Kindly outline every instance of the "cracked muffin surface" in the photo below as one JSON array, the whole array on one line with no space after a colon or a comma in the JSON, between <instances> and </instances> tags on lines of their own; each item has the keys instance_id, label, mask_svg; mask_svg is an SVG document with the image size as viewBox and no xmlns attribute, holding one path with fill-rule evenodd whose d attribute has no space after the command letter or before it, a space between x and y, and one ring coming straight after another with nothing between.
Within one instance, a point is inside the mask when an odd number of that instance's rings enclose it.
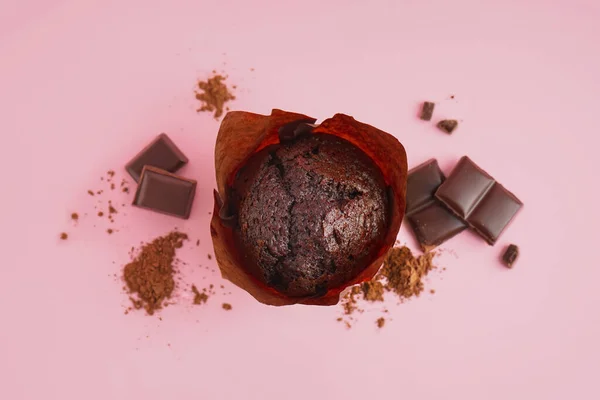
<instances>
[{"instance_id":1,"label":"cracked muffin surface","mask_svg":"<svg viewBox=\"0 0 600 400\"><path fill-rule=\"evenodd\" d=\"M271 145L254 154L236 174L232 187L232 204L238 217L233 236L243 250L245 268L258 280L288 296L318 296L354 278L373 261L388 229L390 210L386 184L380 170L366 154L346 140L328 134L315 134L299 138L291 143Z\"/></svg>"}]
</instances>

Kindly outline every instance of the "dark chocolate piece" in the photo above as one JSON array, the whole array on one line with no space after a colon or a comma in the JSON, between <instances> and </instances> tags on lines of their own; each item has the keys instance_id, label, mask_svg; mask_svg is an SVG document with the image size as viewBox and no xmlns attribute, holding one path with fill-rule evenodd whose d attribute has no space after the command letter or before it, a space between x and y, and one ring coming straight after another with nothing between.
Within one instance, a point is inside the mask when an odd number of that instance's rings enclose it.
<instances>
[{"instance_id":1,"label":"dark chocolate piece","mask_svg":"<svg viewBox=\"0 0 600 400\"><path fill-rule=\"evenodd\" d=\"M463 156L451 174L436 192L435 196L454 212L458 216L464 220L481 236L491 245L495 243L499 236L522 206L522 202L468 158Z\"/></svg>"},{"instance_id":2,"label":"dark chocolate piece","mask_svg":"<svg viewBox=\"0 0 600 400\"><path fill-rule=\"evenodd\" d=\"M467 224L458 218L435 198L434 194L445 178L436 160L432 159L410 170L407 179L406 216L423 250L428 251L450 239L467 228Z\"/></svg>"},{"instance_id":3,"label":"dark chocolate piece","mask_svg":"<svg viewBox=\"0 0 600 400\"><path fill-rule=\"evenodd\" d=\"M458 125L458 121L456 120L443 120L439 122L438 121L437 127L444 132L448 134L450 134L456 129Z\"/></svg>"},{"instance_id":4,"label":"dark chocolate piece","mask_svg":"<svg viewBox=\"0 0 600 400\"><path fill-rule=\"evenodd\" d=\"M178 170L188 162L188 158L183 154L166 134L162 133L141 151L126 165L126 169L135 181L138 182L144 166L148 165L173 173Z\"/></svg>"},{"instance_id":5,"label":"dark chocolate piece","mask_svg":"<svg viewBox=\"0 0 600 400\"><path fill-rule=\"evenodd\" d=\"M291 122L280 127L278 133L280 143L285 143L294 141L297 138L307 134L310 134L315 126L313 125L316 121L316 119L307 118L309 119L303 119Z\"/></svg>"},{"instance_id":6,"label":"dark chocolate piece","mask_svg":"<svg viewBox=\"0 0 600 400\"><path fill-rule=\"evenodd\" d=\"M172 174L167 171L149 166L145 166L142 171L140 181L134 198L133 205L169 215L176 216L181 218L188 219L190 214L195 194L196 185L196 181L188 179Z\"/></svg>"},{"instance_id":7,"label":"dark chocolate piece","mask_svg":"<svg viewBox=\"0 0 600 400\"><path fill-rule=\"evenodd\" d=\"M502 260L508 268L512 268L513 264L518 257L519 253L519 247L513 244L510 244L505 251L502 257Z\"/></svg>"},{"instance_id":8,"label":"dark chocolate piece","mask_svg":"<svg viewBox=\"0 0 600 400\"><path fill-rule=\"evenodd\" d=\"M426 121L430 121L432 117L435 105L433 102L427 102L427 101L423 103L421 112L420 117L420 119Z\"/></svg>"}]
</instances>

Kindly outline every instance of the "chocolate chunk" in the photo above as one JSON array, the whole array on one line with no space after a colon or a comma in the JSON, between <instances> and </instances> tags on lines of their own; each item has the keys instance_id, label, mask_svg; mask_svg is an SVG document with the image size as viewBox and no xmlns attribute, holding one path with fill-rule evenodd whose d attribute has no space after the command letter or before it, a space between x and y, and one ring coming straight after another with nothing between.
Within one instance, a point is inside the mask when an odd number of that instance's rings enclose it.
<instances>
[{"instance_id":1,"label":"chocolate chunk","mask_svg":"<svg viewBox=\"0 0 600 400\"><path fill-rule=\"evenodd\" d=\"M195 193L196 185L196 181L184 178L154 167L145 166L142 172L139 184L134 198L133 205L166 214L186 219L189 218Z\"/></svg>"},{"instance_id":2,"label":"chocolate chunk","mask_svg":"<svg viewBox=\"0 0 600 400\"><path fill-rule=\"evenodd\" d=\"M291 122L287 124L280 127L278 133L280 143L284 143L291 142L300 137L311 133L315 126L316 119L303 119Z\"/></svg>"},{"instance_id":3,"label":"chocolate chunk","mask_svg":"<svg viewBox=\"0 0 600 400\"><path fill-rule=\"evenodd\" d=\"M435 195L441 201L459 217L466 221L471 227L492 246L523 204L516 196L507 190L466 156L463 156L448 178L440 186Z\"/></svg>"},{"instance_id":4,"label":"chocolate chunk","mask_svg":"<svg viewBox=\"0 0 600 400\"><path fill-rule=\"evenodd\" d=\"M437 125L438 128L446 133L450 134L456 129L458 125L458 121L456 120L441 120Z\"/></svg>"},{"instance_id":5,"label":"chocolate chunk","mask_svg":"<svg viewBox=\"0 0 600 400\"><path fill-rule=\"evenodd\" d=\"M435 198L434 194L445 178L439 167L437 160L432 159L410 170L407 179L406 216L423 250L428 251L450 239L467 228L467 224L457 217Z\"/></svg>"},{"instance_id":6,"label":"chocolate chunk","mask_svg":"<svg viewBox=\"0 0 600 400\"><path fill-rule=\"evenodd\" d=\"M188 159L166 134L162 133L141 151L126 165L126 169L135 181L139 181L143 167L147 165L154 167L173 173L188 163Z\"/></svg>"},{"instance_id":7,"label":"chocolate chunk","mask_svg":"<svg viewBox=\"0 0 600 400\"><path fill-rule=\"evenodd\" d=\"M519 247L513 244L510 244L505 251L502 257L502 259L505 264L508 268L512 268L513 264L518 257L519 253Z\"/></svg>"},{"instance_id":8,"label":"chocolate chunk","mask_svg":"<svg viewBox=\"0 0 600 400\"><path fill-rule=\"evenodd\" d=\"M435 105L433 102L427 102L427 101L423 103L421 112L420 119L426 121L430 121L432 117Z\"/></svg>"}]
</instances>

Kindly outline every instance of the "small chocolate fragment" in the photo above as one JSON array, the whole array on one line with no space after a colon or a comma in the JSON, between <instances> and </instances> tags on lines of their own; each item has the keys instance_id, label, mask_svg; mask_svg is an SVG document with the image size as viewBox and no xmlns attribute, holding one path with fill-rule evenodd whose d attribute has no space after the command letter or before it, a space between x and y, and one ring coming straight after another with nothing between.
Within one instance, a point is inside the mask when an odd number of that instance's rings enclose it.
<instances>
[{"instance_id":1,"label":"small chocolate fragment","mask_svg":"<svg viewBox=\"0 0 600 400\"><path fill-rule=\"evenodd\" d=\"M513 264L518 257L519 253L519 251L518 246L514 245L515 244L510 244L505 251L502 257L502 259L505 264L508 268L512 268Z\"/></svg>"},{"instance_id":2,"label":"small chocolate fragment","mask_svg":"<svg viewBox=\"0 0 600 400\"><path fill-rule=\"evenodd\" d=\"M495 243L500 235L521 207L523 203L467 157L463 156L448 178L438 189L435 196L448 207L458 216L465 221L481 236L491 245Z\"/></svg>"},{"instance_id":3,"label":"small chocolate fragment","mask_svg":"<svg viewBox=\"0 0 600 400\"><path fill-rule=\"evenodd\" d=\"M294 141L297 138L310 133L315 126L316 119L308 118L310 119L303 119L291 122L280 127L278 133L280 143L286 143Z\"/></svg>"},{"instance_id":4,"label":"small chocolate fragment","mask_svg":"<svg viewBox=\"0 0 600 400\"><path fill-rule=\"evenodd\" d=\"M188 219L190 214L193 201L195 195L196 181L181 177L155 167L145 166L143 170L133 203L133 205L170 215Z\"/></svg>"},{"instance_id":5,"label":"small chocolate fragment","mask_svg":"<svg viewBox=\"0 0 600 400\"><path fill-rule=\"evenodd\" d=\"M432 159L410 170L407 179L406 216L420 244L423 251L429 251L453 237L467 228L467 224L457 217L435 198L434 194L445 178L436 160Z\"/></svg>"},{"instance_id":6,"label":"small chocolate fragment","mask_svg":"<svg viewBox=\"0 0 600 400\"><path fill-rule=\"evenodd\" d=\"M456 120L441 120L437 125L438 128L444 132L448 134L450 134L456 129L458 125L458 121Z\"/></svg>"},{"instance_id":7,"label":"small chocolate fragment","mask_svg":"<svg viewBox=\"0 0 600 400\"><path fill-rule=\"evenodd\" d=\"M430 121L432 117L435 105L435 103L431 102L425 101L422 106L421 115L420 114L420 119L426 121Z\"/></svg>"},{"instance_id":8,"label":"small chocolate fragment","mask_svg":"<svg viewBox=\"0 0 600 400\"><path fill-rule=\"evenodd\" d=\"M166 134L162 133L141 151L126 165L126 169L136 182L138 182L144 166L148 165L154 167L173 173L188 163L188 159Z\"/></svg>"}]
</instances>

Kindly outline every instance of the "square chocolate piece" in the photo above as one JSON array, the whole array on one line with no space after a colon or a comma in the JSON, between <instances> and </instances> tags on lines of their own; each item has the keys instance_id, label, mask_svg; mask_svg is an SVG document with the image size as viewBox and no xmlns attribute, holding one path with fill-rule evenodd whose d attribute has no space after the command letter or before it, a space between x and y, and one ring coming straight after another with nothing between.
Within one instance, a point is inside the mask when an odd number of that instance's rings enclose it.
<instances>
[{"instance_id":1,"label":"square chocolate piece","mask_svg":"<svg viewBox=\"0 0 600 400\"><path fill-rule=\"evenodd\" d=\"M472 228L480 234L492 246L523 204L515 196L501 185L496 182L482 199L478 205L468 217L468 221Z\"/></svg>"},{"instance_id":2,"label":"square chocolate piece","mask_svg":"<svg viewBox=\"0 0 600 400\"><path fill-rule=\"evenodd\" d=\"M184 178L154 167L144 166L133 203L133 205L159 212L165 214L179 217L185 219L189 218L197 185L196 181Z\"/></svg>"},{"instance_id":3,"label":"square chocolate piece","mask_svg":"<svg viewBox=\"0 0 600 400\"><path fill-rule=\"evenodd\" d=\"M444 203L460 217L466 219L468 216L495 182L493 178L471 161L468 157L463 156L445 182L440 186L435 195L438 199Z\"/></svg>"},{"instance_id":4,"label":"square chocolate piece","mask_svg":"<svg viewBox=\"0 0 600 400\"><path fill-rule=\"evenodd\" d=\"M135 181L138 182L143 169L146 165L154 167L173 173L188 163L188 159L165 133L161 133L148 145L141 151L126 165L126 169Z\"/></svg>"},{"instance_id":5,"label":"square chocolate piece","mask_svg":"<svg viewBox=\"0 0 600 400\"><path fill-rule=\"evenodd\" d=\"M435 196L459 217L464 220L481 236L491 245L495 244L500 235L511 221L523 204L516 196L507 190L466 156L463 156L451 174L436 192Z\"/></svg>"},{"instance_id":6,"label":"square chocolate piece","mask_svg":"<svg viewBox=\"0 0 600 400\"><path fill-rule=\"evenodd\" d=\"M445 178L440 168L436 159L431 159L411 169L407 175L406 214L409 214L434 200L434 194Z\"/></svg>"},{"instance_id":7,"label":"square chocolate piece","mask_svg":"<svg viewBox=\"0 0 600 400\"><path fill-rule=\"evenodd\" d=\"M445 242L465 230L468 226L465 222L458 218L443 205L436 201L409 215L407 218L423 251L429 251Z\"/></svg>"},{"instance_id":8,"label":"square chocolate piece","mask_svg":"<svg viewBox=\"0 0 600 400\"><path fill-rule=\"evenodd\" d=\"M445 178L436 160L432 159L410 170L407 179L406 214L408 220L422 249L428 251L445 242L468 227L466 223L457 217L435 198L434 194Z\"/></svg>"}]
</instances>

